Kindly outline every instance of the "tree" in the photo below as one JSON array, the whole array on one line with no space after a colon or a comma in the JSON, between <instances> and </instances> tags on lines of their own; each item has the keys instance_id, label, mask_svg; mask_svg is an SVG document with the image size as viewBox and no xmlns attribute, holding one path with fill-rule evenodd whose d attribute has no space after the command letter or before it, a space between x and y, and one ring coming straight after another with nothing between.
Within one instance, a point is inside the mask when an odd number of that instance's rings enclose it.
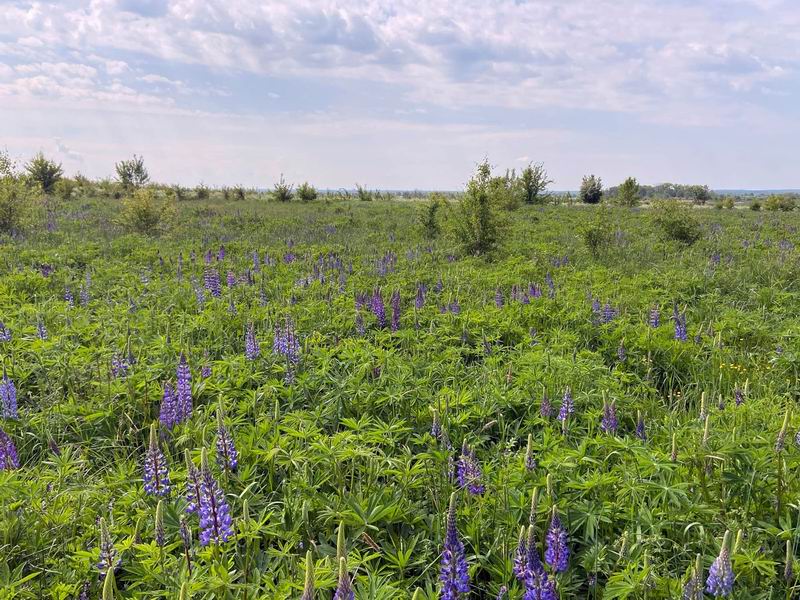
<instances>
[{"instance_id":1,"label":"tree","mask_svg":"<svg viewBox=\"0 0 800 600\"><path fill-rule=\"evenodd\" d=\"M548 185L553 182L548 177L547 173L543 166L543 163L530 163L522 172L519 179L523 200L527 204L540 204L544 203L546 197L545 193Z\"/></svg>"},{"instance_id":2,"label":"tree","mask_svg":"<svg viewBox=\"0 0 800 600\"><path fill-rule=\"evenodd\" d=\"M500 216L497 204L491 196L491 168L486 160L479 164L476 173L468 183L466 191L460 200L455 215L455 234L457 240L466 254L479 256L488 254L496 248L504 220Z\"/></svg>"},{"instance_id":3,"label":"tree","mask_svg":"<svg viewBox=\"0 0 800 600\"><path fill-rule=\"evenodd\" d=\"M422 227L425 238L429 240L433 240L439 236L441 229L438 216L439 211L444 203L444 199L441 194L435 193L431 193L429 202L424 207L420 217L420 223Z\"/></svg>"},{"instance_id":4,"label":"tree","mask_svg":"<svg viewBox=\"0 0 800 600\"><path fill-rule=\"evenodd\" d=\"M4 151L0 151L0 179L5 178L12 178L16 176L16 165L13 159L11 158L6 150L2 150Z\"/></svg>"},{"instance_id":5,"label":"tree","mask_svg":"<svg viewBox=\"0 0 800 600\"><path fill-rule=\"evenodd\" d=\"M0 233L14 233L19 229L22 223L22 219L30 204L30 191L22 180L6 176L7 177L0 177Z\"/></svg>"},{"instance_id":6,"label":"tree","mask_svg":"<svg viewBox=\"0 0 800 600\"><path fill-rule=\"evenodd\" d=\"M583 177L578 199L585 204L598 204L602 199L603 194L601 178L597 177L593 174L588 176Z\"/></svg>"},{"instance_id":7,"label":"tree","mask_svg":"<svg viewBox=\"0 0 800 600\"><path fill-rule=\"evenodd\" d=\"M133 159L121 161L115 164L118 181L127 189L137 189L147 184L150 178L147 170L144 165L143 158L134 154Z\"/></svg>"},{"instance_id":8,"label":"tree","mask_svg":"<svg viewBox=\"0 0 800 600\"><path fill-rule=\"evenodd\" d=\"M640 188L636 179L632 177L628 177L618 188L616 196L616 201L620 206L633 207L638 205L640 200Z\"/></svg>"},{"instance_id":9,"label":"tree","mask_svg":"<svg viewBox=\"0 0 800 600\"><path fill-rule=\"evenodd\" d=\"M279 182L275 183L272 195L275 200L281 202L287 202L291 201L294 195L293 190L293 184L287 184L282 173Z\"/></svg>"},{"instance_id":10,"label":"tree","mask_svg":"<svg viewBox=\"0 0 800 600\"><path fill-rule=\"evenodd\" d=\"M691 199L695 204L704 205L711 199L711 193L707 185L692 185L689 190L689 194Z\"/></svg>"},{"instance_id":11,"label":"tree","mask_svg":"<svg viewBox=\"0 0 800 600\"><path fill-rule=\"evenodd\" d=\"M303 202L307 202L312 201L316 199L318 194L316 189L313 186L306 182L297 187L297 195L299 199Z\"/></svg>"},{"instance_id":12,"label":"tree","mask_svg":"<svg viewBox=\"0 0 800 600\"><path fill-rule=\"evenodd\" d=\"M49 160L40 152L24 166L30 180L38 184L44 192L48 194L52 192L56 183L60 180L63 175L63 170L61 165Z\"/></svg>"}]
</instances>

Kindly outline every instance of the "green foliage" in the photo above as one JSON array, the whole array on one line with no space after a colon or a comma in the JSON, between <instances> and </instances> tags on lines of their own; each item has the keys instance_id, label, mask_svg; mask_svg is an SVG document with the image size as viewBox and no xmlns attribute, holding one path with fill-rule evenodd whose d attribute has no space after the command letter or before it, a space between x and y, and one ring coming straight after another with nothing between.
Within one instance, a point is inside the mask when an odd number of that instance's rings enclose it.
<instances>
[{"instance_id":1,"label":"green foliage","mask_svg":"<svg viewBox=\"0 0 800 600\"><path fill-rule=\"evenodd\" d=\"M44 193L48 194L52 193L56 184L63 175L63 170L60 164L58 164L48 159L40 152L25 165L25 170L30 181L39 186Z\"/></svg>"},{"instance_id":2,"label":"green foliage","mask_svg":"<svg viewBox=\"0 0 800 600\"><path fill-rule=\"evenodd\" d=\"M420 223L422 227L423 235L427 240L433 240L439 237L441 231L441 227L439 214L446 201L442 195L437 193L432 193L429 198L429 201L423 206L420 217Z\"/></svg>"},{"instance_id":3,"label":"green foliage","mask_svg":"<svg viewBox=\"0 0 800 600\"><path fill-rule=\"evenodd\" d=\"M772 194L765 199L763 206L765 210L772 211L782 211L786 212L794 210L796 207L796 201L794 197L782 194Z\"/></svg>"},{"instance_id":4,"label":"green foliage","mask_svg":"<svg viewBox=\"0 0 800 600\"><path fill-rule=\"evenodd\" d=\"M299 199L303 202L310 202L316 200L318 195L317 191L315 187L306 182L305 182L297 188L297 195Z\"/></svg>"},{"instance_id":5,"label":"green foliage","mask_svg":"<svg viewBox=\"0 0 800 600\"><path fill-rule=\"evenodd\" d=\"M273 200L281 203L290 202L294 196L293 188L294 188L293 184L288 184L285 180L282 173L279 180L276 184L274 184L272 195Z\"/></svg>"},{"instance_id":6,"label":"green foliage","mask_svg":"<svg viewBox=\"0 0 800 600\"><path fill-rule=\"evenodd\" d=\"M713 197L707 185L694 185L689 187L689 196L693 203L700 205L704 205Z\"/></svg>"},{"instance_id":7,"label":"green foliage","mask_svg":"<svg viewBox=\"0 0 800 600\"><path fill-rule=\"evenodd\" d=\"M17 175L17 167L15 162L6 150L0 150L0 179L9 178L15 178Z\"/></svg>"},{"instance_id":8,"label":"green foliage","mask_svg":"<svg viewBox=\"0 0 800 600\"><path fill-rule=\"evenodd\" d=\"M488 184L488 192L492 204L507 211L512 211L518 209L520 205L522 192L519 179L516 175L514 169L506 171L505 175L490 177Z\"/></svg>"},{"instance_id":9,"label":"green foliage","mask_svg":"<svg viewBox=\"0 0 800 600\"><path fill-rule=\"evenodd\" d=\"M546 171L542 163L529 163L527 167L520 173L519 184L524 204L543 204L547 198L546 191L548 186L552 181L548 176Z\"/></svg>"},{"instance_id":10,"label":"green foliage","mask_svg":"<svg viewBox=\"0 0 800 600\"><path fill-rule=\"evenodd\" d=\"M134 191L133 196L124 201L121 216L121 223L127 230L146 235L156 235L162 232L170 226L174 211L171 202L157 199L153 191L145 188Z\"/></svg>"},{"instance_id":11,"label":"green foliage","mask_svg":"<svg viewBox=\"0 0 800 600\"><path fill-rule=\"evenodd\" d=\"M208 200L210 197L210 191L209 187L202 183L195 187L195 195L198 200Z\"/></svg>"},{"instance_id":12,"label":"green foliage","mask_svg":"<svg viewBox=\"0 0 800 600\"><path fill-rule=\"evenodd\" d=\"M468 255L479 256L487 255L496 249L502 230L506 224L498 212L499 208L497 198L492 196L498 188L491 174L491 168L487 160L478 165L476 173L469 181L465 192L460 199L454 212L454 228L456 240L463 252Z\"/></svg>"},{"instance_id":13,"label":"green foliage","mask_svg":"<svg viewBox=\"0 0 800 600\"><path fill-rule=\"evenodd\" d=\"M701 228L699 222L694 216L690 207L676 200L662 200L654 202L651 212L652 221L666 239L681 242L690 246L701 237Z\"/></svg>"},{"instance_id":14,"label":"green foliage","mask_svg":"<svg viewBox=\"0 0 800 600\"><path fill-rule=\"evenodd\" d=\"M356 188L357 196L358 200L363 201L373 201L374 197L373 193L363 186L356 184Z\"/></svg>"},{"instance_id":15,"label":"green foliage","mask_svg":"<svg viewBox=\"0 0 800 600\"><path fill-rule=\"evenodd\" d=\"M244 201L246 198L246 192L243 186L235 186L233 189L233 196L236 201Z\"/></svg>"},{"instance_id":16,"label":"green foliage","mask_svg":"<svg viewBox=\"0 0 800 600\"><path fill-rule=\"evenodd\" d=\"M579 230L579 234L591 255L596 258L600 256L611 244L614 238L611 221L606 211L602 211L594 219L583 224Z\"/></svg>"},{"instance_id":17,"label":"green foliage","mask_svg":"<svg viewBox=\"0 0 800 600\"><path fill-rule=\"evenodd\" d=\"M757 200L753 200L750 204L749 206L750 210L755 211L760 211L762 206L761 207L761 202Z\"/></svg>"},{"instance_id":18,"label":"green foliage","mask_svg":"<svg viewBox=\"0 0 800 600\"><path fill-rule=\"evenodd\" d=\"M579 193L579 201L586 204L598 204L601 202L603 195L602 183L601 178L592 175L583 177Z\"/></svg>"},{"instance_id":19,"label":"green foliage","mask_svg":"<svg viewBox=\"0 0 800 600\"><path fill-rule=\"evenodd\" d=\"M134 154L133 158L129 160L124 160L115 164L115 168L117 175L117 179L126 190L137 189L147 184L150 179L148 171L144 164L143 157Z\"/></svg>"},{"instance_id":20,"label":"green foliage","mask_svg":"<svg viewBox=\"0 0 800 600\"><path fill-rule=\"evenodd\" d=\"M10 177L4 177L0 179L0 233L7 234L18 231L21 227L25 216L30 207L32 199L32 194L22 180Z\"/></svg>"},{"instance_id":21,"label":"green foliage","mask_svg":"<svg viewBox=\"0 0 800 600\"><path fill-rule=\"evenodd\" d=\"M61 200L68 201L72 199L74 193L78 186L77 181L67 178L62 178L55 184L54 189L55 196Z\"/></svg>"},{"instance_id":22,"label":"green foliage","mask_svg":"<svg viewBox=\"0 0 800 600\"><path fill-rule=\"evenodd\" d=\"M628 177L618 188L616 193L615 200L619 206L630 207L638 206L640 199L640 187L636 179L632 177Z\"/></svg>"}]
</instances>

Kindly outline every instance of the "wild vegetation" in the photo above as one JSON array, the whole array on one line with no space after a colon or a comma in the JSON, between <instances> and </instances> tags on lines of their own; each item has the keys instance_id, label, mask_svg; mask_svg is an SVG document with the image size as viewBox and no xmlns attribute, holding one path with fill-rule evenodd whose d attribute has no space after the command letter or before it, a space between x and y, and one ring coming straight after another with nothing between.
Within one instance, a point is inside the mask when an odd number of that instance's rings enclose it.
<instances>
[{"instance_id":1,"label":"wild vegetation","mask_svg":"<svg viewBox=\"0 0 800 600\"><path fill-rule=\"evenodd\" d=\"M159 186L140 176L99 182L77 177L67 198L12 164L0 183L0 406L0 597L13 599L136 598L416 599L697 598L771 599L795 597L800 590L795 559L800 541L798 373L800 369L800 238L797 212L716 211L665 198L644 208L628 207L639 186L603 196L602 206L564 205L544 187L532 195L524 173L498 176L483 162L460 196L412 203L373 192L315 194L282 180L270 191Z\"/></svg>"}]
</instances>

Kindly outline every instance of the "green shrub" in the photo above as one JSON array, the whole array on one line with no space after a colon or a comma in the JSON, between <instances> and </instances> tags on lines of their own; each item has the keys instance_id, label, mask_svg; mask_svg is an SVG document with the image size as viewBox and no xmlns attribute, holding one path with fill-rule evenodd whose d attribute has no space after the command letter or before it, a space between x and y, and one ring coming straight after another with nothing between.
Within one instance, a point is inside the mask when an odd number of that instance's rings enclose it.
<instances>
[{"instance_id":1,"label":"green shrub","mask_svg":"<svg viewBox=\"0 0 800 600\"><path fill-rule=\"evenodd\" d=\"M20 230L24 216L30 206L31 198L31 193L22 180L10 177L3 177L0 181L0 233L13 233Z\"/></svg>"},{"instance_id":2,"label":"green shrub","mask_svg":"<svg viewBox=\"0 0 800 600\"><path fill-rule=\"evenodd\" d=\"M613 240L614 235L612 231L611 221L604 210L596 218L580 227L579 234L590 253L593 257L597 258L609 247Z\"/></svg>"},{"instance_id":3,"label":"green shrub","mask_svg":"<svg viewBox=\"0 0 800 600\"><path fill-rule=\"evenodd\" d=\"M134 154L132 160L125 160L121 161L115 165L118 181L127 189L133 189L141 187L147 184L150 179L148 171L144 165L143 158Z\"/></svg>"},{"instance_id":4,"label":"green shrub","mask_svg":"<svg viewBox=\"0 0 800 600\"><path fill-rule=\"evenodd\" d=\"M640 187L636 179L632 177L628 177L618 188L615 200L619 206L632 207L638 206L640 199Z\"/></svg>"},{"instance_id":5,"label":"green shrub","mask_svg":"<svg viewBox=\"0 0 800 600\"><path fill-rule=\"evenodd\" d=\"M167 229L174 213L174 208L170 202L157 200L152 190L143 188L135 191L133 195L124 202L121 217L121 223L127 230L146 235L156 235Z\"/></svg>"},{"instance_id":6,"label":"green shrub","mask_svg":"<svg viewBox=\"0 0 800 600\"><path fill-rule=\"evenodd\" d=\"M734 198L730 196L727 196L722 199L722 204L723 208L728 209L733 209L735 206L735 202Z\"/></svg>"},{"instance_id":7,"label":"green shrub","mask_svg":"<svg viewBox=\"0 0 800 600\"><path fill-rule=\"evenodd\" d=\"M443 198L440 194L434 193L430 195L429 201L424 207L420 219L420 223L422 227L424 237L429 240L437 238L441 232L441 228L438 215L444 202Z\"/></svg>"},{"instance_id":8,"label":"green shrub","mask_svg":"<svg viewBox=\"0 0 800 600\"><path fill-rule=\"evenodd\" d=\"M782 211L786 212L794 210L796 206L796 201L794 197L786 195L776 194L772 194L764 201L764 209L771 211Z\"/></svg>"},{"instance_id":9,"label":"green shrub","mask_svg":"<svg viewBox=\"0 0 800 600\"><path fill-rule=\"evenodd\" d=\"M356 184L357 196L360 201L372 201L374 198L373 193L366 188L360 185L361 184Z\"/></svg>"},{"instance_id":10,"label":"green shrub","mask_svg":"<svg viewBox=\"0 0 800 600\"><path fill-rule=\"evenodd\" d=\"M496 248L501 231L505 223L498 213L498 207L491 195L492 185L491 169L487 160L478 166L476 173L467 184L467 188L460 200L457 207L454 220L456 240L465 254L479 256L488 254Z\"/></svg>"},{"instance_id":11,"label":"green shrub","mask_svg":"<svg viewBox=\"0 0 800 600\"><path fill-rule=\"evenodd\" d=\"M602 185L602 179L593 175L583 177L579 193L579 199L582 203L589 204L597 204L601 202L603 194Z\"/></svg>"},{"instance_id":12,"label":"green shrub","mask_svg":"<svg viewBox=\"0 0 800 600\"><path fill-rule=\"evenodd\" d=\"M306 182L297 187L297 195L299 199L303 202L309 202L315 200L318 196L317 191L313 186Z\"/></svg>"},{"instance_id":13,"label":"green shrub","mask_svg":"<svg viewBox=\"0 0 800 600\"><path fill-rule=\"evenodd\" d=\"M39 186L44 192L48 194L52 193L56 184L63 177L63 170L61 165L49 160L40 152L24 166L29 180Z\"/></svg>"},{"instance_id":14,"label":"green shrub","mask_svg":"<svg viewBox=\"0 0 800 600\"><path fill-rule=\"evenodd\" d=\"M77 187L77 182L68 178L62 178L54 185L54 192L57 197L62 200L67 201L71 199Z\"/></svg>"},{"instance_id":15,"label":"green shrub","mask_svg":"<svg viewBox=\"0 0 800 600\"><path fill-rule=\"evenodd\" d=\"M527 204L543 204L546 200L546 190L548 186L553 181L548 178L547 173L543 166L543 163L529 163L527 167L523 170L519 178L519 185L521 192L523 202Z\"/></svg>"},{"instance_id":16,"label":"green shrub","mask_svg":"<svg viewBox=\"0 0 800 600\"><path fill-rule=\"evenodd\" d=\"M195 190L197 199L200 200L208 200L210 196L210 189L202 183L197 186Z\"/></svg>"},{"instance_id":17,"label":"green shrub","mask_svg":"<svg viewBox=\"0 0 800 600\"><path fill-rule=\"evenodd\" d=\"M293 184L288 184L285 180L283 174L281 174L279 181L275 184L271 195L272 195L273 200L280 202L288 202L292 200L294 196L293 188L294 188Z\"/></svg>"},{"instance_id":18,"label":"green shrub","mask_svg":"<svg viewBox=\"0 0 800 600\"><path fill-rule=\"evenodd\" d=\"M761 204L758 200L754 200L749 206L750 210L755 211L760 211L761 209Z\"/></svg>"},{"instance_id":19,"label":"green shrub","mask_svg":"<svg viewBox=\"0 0 800 600\"><path fill-rule=\"evenodd\" d=\"M651 211L651 218L653 223L661 232L666 239L677 241L689 245L701 238L701 229L700 224L694 216L690 207L676 200L661 200L653 203Z\"/></svg>"},{"instance_id":20,"label":"green shrub","mask_svg":"<svg viewBox=\"0 0 800 600\"><path fill-rule=\"evenodd\" d=\"M246 195L245 190L242 186L236 186L233 188L233 192L234 200L238 201L242 201L244 200Z\"/></svg>"}]
</instances>

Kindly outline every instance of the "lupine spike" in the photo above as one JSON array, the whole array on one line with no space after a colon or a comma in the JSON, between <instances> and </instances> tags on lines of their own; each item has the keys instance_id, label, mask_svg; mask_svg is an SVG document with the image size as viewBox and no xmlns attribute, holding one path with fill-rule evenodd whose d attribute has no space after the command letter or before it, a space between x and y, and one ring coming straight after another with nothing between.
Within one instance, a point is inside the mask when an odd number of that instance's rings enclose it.
<instances>
[{"instance_id":1,"label":"lupine spike","mask_svg":"<svg viewBox=\"0 0 800 600\"><path fill-rule=\"evenodd\" d=\"M557 508L553 506L550 526L546 536L546 546L545 559L548 565L557 573L565 571L568 567L569 555L569 550L566 530L564 528L558 515Z\"/></svg>"},{"instance_id":2,"label":"lupine spike","mask_svg":"<svg viewBox=\"0 0 800 600\"><path fill-rule=\"evenodd\" d=\"M336 551L337 563L343 558L347 558L346 537L346 533L345 522L341 521L338 528L337 535Z\"/></svg>"},{"instance_id":3,"label":"lupine spike","mask_svg":"<svg viewBox=\"0 0 800 600\"><path fill-rule=\"evenodd\" d=\"M120 562L105 519L101 517L100 522L100 541L99 539L100 550L99 561L97 566L101 574L112 573L116 568Z\"/></svg>"},{"instance_id":4,"label":"lupine spike","mask_svg":"<svg viewBox=\"0 0 800 600\"><path fill-rule=\"evenodd\" d=\"M186 486L186 498L187 502L186 513L196 513L200 505L201 489L200 472L194 464L187 449L185 452L185 460L187 469Z\"/></svg>"},{"instance_id":5,"label":"lupine spike","mask_svg":"<svg viewBox=\"0 0 800 600\"><path fill-rule=\"evenodd\" d=\"M102 591L102 600L114 600L114 592L115 580L114 573L113 569L106 573Z\"/></svg>"},{"instance_id":6,"label":"lupine spike","mask_svg":"<svg viewBox=\"0 0 800 600\"><path fill-rule=\"evenodd\" d=\"M8 419L18 419L17 391L14 382L7 375L5 366L3 366L2 378L0 380L0 409L2 409L2 417Z\"/></svg>"},{"instance_id":7,"label":"lupine spike","mask_svg":"<svg viewBox=\"0 0 800 600\"><path fill-rule=\"evenodd\" d=\"M523 581L525 576L528 565L528 555L526 530L525 526L522 526L518 538L518 542L513 562L513 573L518 580Z\"/></svg>"},{"instance_id":8,"label":"lupine spike","mask_svg":"<svg viewBox=\"0 0 800 600\"><path fill-rule=\"evenodd\" d=\"M643 442L647 440L645 421L641 411L637 411L637 421L635 433L637 438L638 438Z\"/></svg>"},{"instance_id":9,"label":"lupine spike","mask_svg":"<svg viewBox=\"0 0 800 600\"><path fill-rule=\"evenodd\" d=\"M533 471L537 465L535 458L533 454L533 438L532 433L528 435L527 445L524 464L526 469L529 471Z\"/></svg>"},{"instance_id":10,"label":"lupine spike","mask_svg":"<svg viewBox=\"0 0 800 600\"><path fill-rule=\"evenodd\" d=\"M20 465L18 453L15 444L8 434L0 428L0 471L6 470L7 471L18 469Z\"/></svg>"},{"instance_id":11,"label":"lupine spike","mask_svg":"<svg viewBox=\"0 0 800 600\"><path fill-rule=\"evenodd\" d=\"M442 584L440 600L458 600L462 594L468 594L470 588L467 562L463 543L459 537L456 522L457 514L456 509L457 501L455 492L451 494L447 518L446 531L440 569L440 580Z\"/></svg>"},{"instance_id":12,"label":"lupine spike","mask_svg":"<svg viewBox=\"0 0 800 600\"><path fill-rule=\"evenodd\" d=\"M484 493L485 487L482 481L482 471L474 451L470 449L465 439L464 440L457 467L457 478L459 486L468 490L471 495L480 495Z\"/></svg>"},{"instance_id":13,"label":"lupine spike","mask_svg":"<svg viewBox=\"0 0 800 600\"><path fill-rule=\"evenodd\" d=\"M346 558L341 558L339 561L339 572L337 588L333 597L333 600L354 600L355 596L347 568Z\"/></svg>"},{"instance_id":14,"label":"lupine spike","mask_svg":"<svg viewBox=\"0 0 800 600\"><path fill-rule=\"evenodd\" d=\"M558 416L558 420L562 422L566 422L569 416L574 413L574 403L571 388L567 387L564 394Z\"/></svg>"},{"instance_id":15,"label":"lupine spike","mask_svg":"<svg viewBox=\"0 0 800 600\"><path fill-rule=\"evenodd\" d=\"M164 524L164 511L163 500L159 500L156 508L155 517L154 537L157 547L163 547L165 543L165 537L166 539Z\"/></svg>"},{"instance_id":16,"label":"lupine spike","mask_svg":"<svg viewBox=\"0 0 800 600\"><path fill-rule=\"evenodd\" d=\"M314 600L315 583L314 562L311 549L306 552L305 576L303 593L300 600Z\"/></svg>"},{"instance_id":17,"label":"lupine spike","mask_svg":"<svg viewBox=\"0 0 800 600\"><path fill-rule=\"evenodd\" d=\"M790 419L791 415L791 411L787 410L784 417L783 423L776 440L775 449L776 452L780 452L784 449L785 445L785 440L787 433Z\"/></svg>"},{"instance_id":18,"label":"lupine spike","mask_svg":"<svg viewBox=\"0 0 800 600\"><path fill-rule=\"evenodd\" d=\"M734 581L734 576L730 556L730 531L726 531L723 540L719 555L712 564L706 583L706 592L712 595L723 597L729 596L732 592Z\"/></svg>"},{"instance_id":19,"label":"lupine spike","mask_svg":"<svg viewBox=\"0 0 800 600\"><path fill-rule=\"evenodd\" d=\"M226 472L235 472L238 467L238 454L233 439L224 423L224 411L221 399L217 414L216 459L221 468Z\"/></svg>"},{"instance_id":20,"label":"lupine spike","mask_svg":"<svg viewBox=\"0 0 800 600\"><path fill-rule=\"evenodd\" d=\"M532 492L529 516L529 523L531 526L535 526L536 518L536 514L538 505L539 495L539 488L535 486Z\"/></svg>"},{"instance_id":21,"label":"lupine spike","mask_svg":"<svg viewBox=\"0 0 800 600\"><path fill-rule=\"evenodd\" d=\"M157 430L157 423L154 422L150 428L149 445L145 455L143 479L144 485L144 489L147 494L158 496L166 496L170 494L171 487L167 463L164 455L160 447Z\"/></svg>"},{"instance_id":22,"label":"lupine spike","mask_svg":"<svg viewBox=\"0 0 800 600\"><path fill-rule=\"evenodd\" d=\"M200 533L199 537L201 545L205 546L210 543L219 544L227 541L233 536L232 523L229 506L224 494L209 468L207 454L204 448L201 455L200 490L200 499L198 512L200 520Z\"/></svg>"}]
</instances>

